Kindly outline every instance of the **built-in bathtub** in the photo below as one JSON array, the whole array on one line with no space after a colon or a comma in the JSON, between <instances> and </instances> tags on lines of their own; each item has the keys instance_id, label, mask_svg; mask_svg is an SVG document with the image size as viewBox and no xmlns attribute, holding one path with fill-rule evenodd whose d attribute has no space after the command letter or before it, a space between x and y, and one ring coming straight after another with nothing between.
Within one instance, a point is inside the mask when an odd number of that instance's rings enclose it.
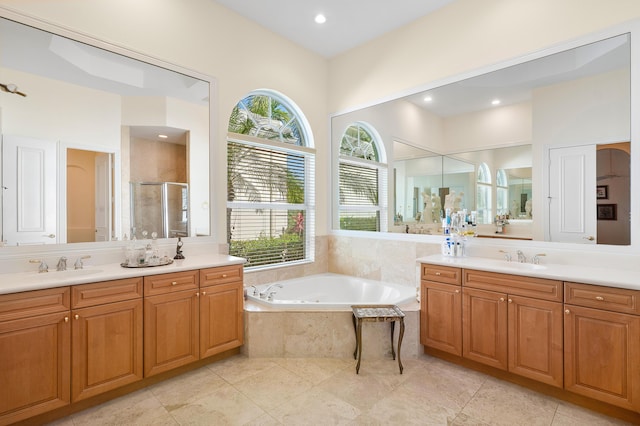
<instances>
[{"instance_id":1,"label":"built-in bathtub","mask_svg":"<svg viewBox=\"0 0 640 426\"><path fill-rule=\"evenodd\" d=\"M358 304L396 304L405 312L405 331L402 347L402 358L415 358L420 354L419 335L419 304L416 300L416 292L414 287L330 273L272 282L268 284L246 287L247 297L245 301L245 343L242 350L248 357L284 357L353 358L355 339L351 305ZM367 323L363 329L363 358L391 358L390 323ZM275 292L270 301L258 294L274 283L283 287L272 286L270 290ZM396 341L398 331L396 326Z\"/></svg>"},{"instance_id":2,"label":"built-in bathtub","mask_svg":"<svg viewBox=\"0 0 640 426\"><path fill-rule=\"evenodd\" d=\"M416 292L414 288L397 284L332 273L325 273L256 286L252 286L247 289L247 299L275 309L298 310L351 310L351 305L386 304L399 305L411 302L416 299Z\"/></svg>"}]
</instances>

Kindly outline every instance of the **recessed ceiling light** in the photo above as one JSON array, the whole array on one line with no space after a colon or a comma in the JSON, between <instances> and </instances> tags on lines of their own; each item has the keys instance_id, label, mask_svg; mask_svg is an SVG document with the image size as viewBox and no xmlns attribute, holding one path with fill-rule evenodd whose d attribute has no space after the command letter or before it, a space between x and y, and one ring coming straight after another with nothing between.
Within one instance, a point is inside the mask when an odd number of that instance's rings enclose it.
<instances>
[{"instance_id":1,"label":"recessed ceiling light","mask_svg":"<svg viewBox=\"0 0 640 426\"><path fill-rule=\"evenodd\" d=\"M424 102L431 102L433 100L431 96L427 96L423 98Z\"/></svg>"},{"instance_id":2,"label":"recessed ceiling light","mask_svg":"<svg viewBox=\"0 0 640 426\"><path fill-rule=\"evenodd\" d=\"M162 139L164 139L168 138L168 136L163 134L159 134L158 137Z\"/></svg>"},{"instance_id":3,"label":"recessed ceiling light","mask_svg":"<svg viewBox=\"0 0 640 426\"><path fill-rule=\"evenodd\" d=\"M495 99L490 103L495 106L500 104L502 102L498 99Z\"/></svg>"},{"instance_id":4,"label":"recessed ceiling light","mask_svg":"<svg viewBox=\"0 0 640 426\"><path fill-rule=\"evenodd\" d=\"M326 17L322 14L317 14L315 17L315 22L319 24L322 24L326 22Z\"/></svg>"}]
</instances>

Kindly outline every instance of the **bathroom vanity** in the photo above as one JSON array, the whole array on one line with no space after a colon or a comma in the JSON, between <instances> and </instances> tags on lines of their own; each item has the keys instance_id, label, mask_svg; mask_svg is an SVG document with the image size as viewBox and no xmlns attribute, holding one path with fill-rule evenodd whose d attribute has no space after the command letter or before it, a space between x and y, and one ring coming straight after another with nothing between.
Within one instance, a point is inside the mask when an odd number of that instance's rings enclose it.
<instances>
[{"instance_id":1,"label":"bathroom vanity","mask_svg":"<svg viewBox=\"0 0 640 426\"><path fill-rule=\"evenodd\" d=\"M640 300L640 287L633 283L632 272L626 278L619 272L618 281L607 271L584 268L579 271L559 265L536 265L477 258L449 258L437 255L419 259L421 287L421 340L426 352L565 399L605 411L625 409L635 421L640 421Z\"/></svg>"},{"instance_id":2,"label":"bathroom vanity","mask_svg":"<svg viewBox=\"0 0 640 426\"><path fill-rule=\"evenodd\" d=\"M94 273L50 272L44 277L36 273L5 274L0 285L0 380L0 424L5 425L64 407L70 409L99 396L100 402L151 383L150 378L161 379L177 369L212 361L236 353L243 342L243 259L212 254L161 267L130 269L110 265ZM28 291L15 291L22 287L34 288Z\"/></svg>"}]
</instances>

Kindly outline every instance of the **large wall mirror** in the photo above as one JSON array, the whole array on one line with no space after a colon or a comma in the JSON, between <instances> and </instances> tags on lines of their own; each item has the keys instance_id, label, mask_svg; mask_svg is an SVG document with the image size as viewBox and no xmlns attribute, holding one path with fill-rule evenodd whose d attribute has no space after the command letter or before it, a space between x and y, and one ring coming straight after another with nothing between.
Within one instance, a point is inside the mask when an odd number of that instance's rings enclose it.
<instances>
[{"instance_id":1,"label":"large wall mirror","mask_svg":"<svg viewBox=\"0 0 640 426\"><path fill-rule=\"evenodd\" d=\"M2 206L0 219L3 245L8 246L110 241L134 238L168 237L210 235L209 187L210 95L212 82L208 78L132 53L137 59L4 18L0 18L0 131L2 138Z\"/></svg>"},{"instance_id":2,"label":"large wall mirror","mask_svg":"<svg viewBox=\"0 0 640 426\"><path fill-rule=\"evenodd\" d=\"M362 122L377 130L387 154L389 175L388 226L379 228L402 233L435 234L442 232L441 219L446 209L473 212L476 236L589 244L630 245L631 83L631 59L630 34L624 33L444 85L332 117L332 142L334 151L349 123Z\"/></svg>"}]
</instances>

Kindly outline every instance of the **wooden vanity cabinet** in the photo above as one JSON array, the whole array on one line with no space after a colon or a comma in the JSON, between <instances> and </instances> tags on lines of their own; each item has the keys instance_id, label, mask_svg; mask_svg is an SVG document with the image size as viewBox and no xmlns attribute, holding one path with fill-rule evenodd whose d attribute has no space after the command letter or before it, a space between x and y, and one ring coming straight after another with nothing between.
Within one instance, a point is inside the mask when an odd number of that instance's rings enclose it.
<instances>
[{"instance_id":1,"label":"wooden vanity cabinet","mask_svg":"<svg viewBox=\"0 0 640 426\"><path fill-rule=\"evenodd\" d=\"M71 299L72 347L72 401L79 401L139 380L143 379L143 329L142 278L132 278L73 286Z\"/></svg>"},{"instance_id":2,"label":"wooden vanity cabinet","mask_svg":"<svg viewBox=\"0 0 640 426\"><path fill-rule=\"evenodd\" d=\"M629 410L640 411L640 308L638 304L640 297L640 291L566 282L565 287L564 357L565 388L570 391L612 404Z\"/></svg>"},{"instance_id":3,"label":"wooden vanity cabinet","mask_svg":"<svg viewBox=\"0 0 640 426\"><path fill-rule=\"evenodd\" d=\"M144 376L147 377L197 361L199 357L199 270L190 271L144 277Z\"/></svg>"},{"instance_id":4,"label":"wooden vanity cabinet","mask_svg":"<svg viewBox=\"0 0 640 426\"><path fill-rule=\"evenodd\" d=\"M563 349L562 282L552 280L464 269L463 275L463 307L462 311L463 357L545 383L558 387L563 386Z\"/></svg>"},{"instance_id":5,"label":"wooden vanity cabinet","mask_svg":"<svg viewBox=\"0 0 640 426\"><path fill-rule=\"evenodd\" d=\"M422 264L421 269L421 295L420 334L421 343L425 346L460 356L462 355L462 291L461 282L462 270L458 268Z\"/></svg>"},{"instance_id":6,"label":"wooden vanity cabinet","mask_svg":"<svg viewBox=\"0 0 640 426\"><path fill-rule=\"evenodd\" d=\"M71 335L70 310L70 287L61 287L50 289L10 294L0 296L0 424L6 425L70 404Z\"/></svg>"},{"instance_id":7,"label":"wooden vanity cabinet","mask_svg":"<svg viewBox=\"0 0 640 426\"><path fill-rule=\"evenodd\" d=\"M232 266L204 269L200 271L200 358L204 358L241 346L243 342L243 303L244 297L243 290L243 265L233 265Z\"/></svg>"}]
</instances>

